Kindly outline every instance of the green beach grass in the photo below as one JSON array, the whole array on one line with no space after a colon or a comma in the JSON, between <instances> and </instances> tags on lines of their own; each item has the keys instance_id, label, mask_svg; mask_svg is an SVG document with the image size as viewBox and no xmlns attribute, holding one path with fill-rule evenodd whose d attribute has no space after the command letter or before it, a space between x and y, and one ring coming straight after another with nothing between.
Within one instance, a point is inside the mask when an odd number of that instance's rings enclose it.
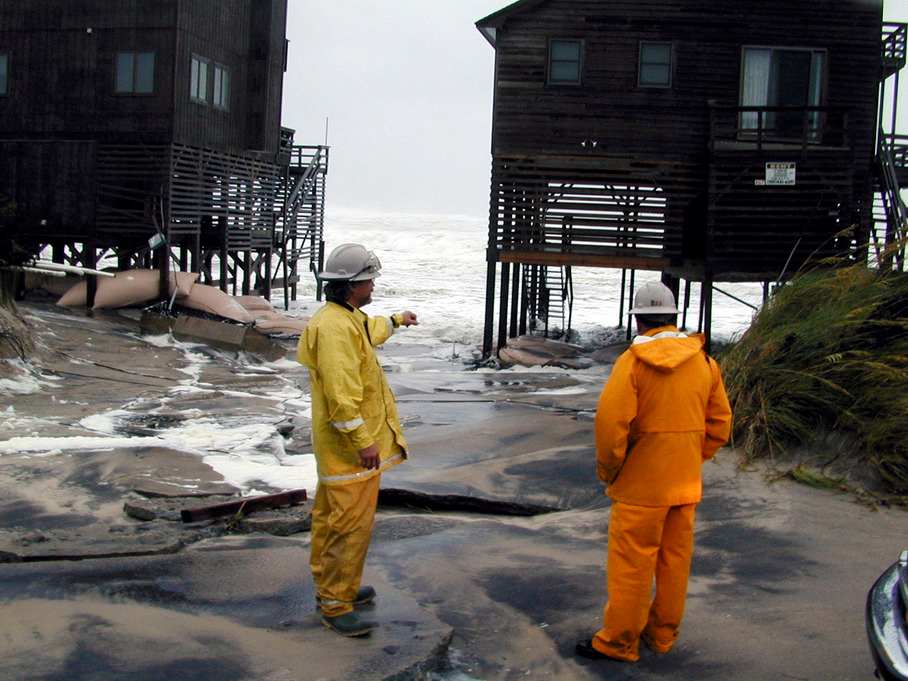
<instances>
[{"instance_id":1,"label":"green beach grass","mask_svg":"<svg viewBox=\"0 0 908 681\"><path fill-rule=\"evenodd\" d=\"M854 464L872 467L887 493L908 495L908 274L873 270L861 265L835 266L828 264L799 274L775 293L740 340L724 350L720 358L734 415L733 443L750 459L769 458L774 460L798 447L810 447L831 431L844 435Z\"/></svg>"}]
</instances>

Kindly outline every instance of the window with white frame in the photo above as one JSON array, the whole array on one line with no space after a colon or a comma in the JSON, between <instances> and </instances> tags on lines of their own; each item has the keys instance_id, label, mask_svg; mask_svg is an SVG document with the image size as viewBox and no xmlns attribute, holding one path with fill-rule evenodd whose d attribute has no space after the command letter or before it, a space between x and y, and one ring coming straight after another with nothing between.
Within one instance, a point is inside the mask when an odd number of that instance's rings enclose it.
<instances>
[{"instance_id":1,"label":"window with white frame","mask_svg":"<svg viewBox=\"0 0 908 681\"><path fill-rule=\"evenodd\" d=\"M9 58L7 53L0 53L0 96L7 96L9 89Z\"/></svg>"},{"instance_id":2,"label":"window with white frame","mask_svg":"<svg viewBox=\"0 0 908 681\"><path fill-rule=\"evenodd\" d=\"M549 46L548 83L553 84L573 84L577 85L581 84L583 53L583 41L575 39L551 39Z\"/></svg>"},{"instance_id":3,"label":"window with white frame","mask_svg":"<svg viewBox=\"0 0 908 681\"><path fill-rule=\"evenodd\" d=\"M193 55L191 62L190 89L190 96L191 100L202 103L207 103L210 101L209 94L209 79L210 61L197 55Z\"/></svg>"},{"instance_id":4,"label":"window with white frame","mask_svg":"<svg viewBox=\"0 0 908 681\"><path fill-rule=\"evenodd\" d=\"M826 51L808 48L766 47L744 47L742 57L742 78L740 100L742 107L819 107L823 103L826 60ZM804 125L805 115L799 112L761 112L754 111L742 113L742 129L755 130L760 127L771 134L799 136ZM820 112L810 112L807 117L808 125L815 133L821 125Z\"/></svg>"},{"instance_id":5,"label":"window with white frame","mask_svg":"<svg viewBox=\"0 0 908 681\"><path fill-rule=\"evenodd\" d=\"M130 51L117 53L116 68L115 91L118 94L152 94L154 89L155 52L139 52Z\"/></svg>"},{"instance_id":6,"label":"window with white frame","mask_svg":"<svg viewBox=\"0 0 908 681\"><path fill-rule=\"evenodd\" d=\"M215 64L213 70L213 103L215 107L225 110L229 110L230 86L230 73L226 66Z\"/></svg>"},{"instance_id":7,"label":"window with white frame","mask_svg":"<svg viewBox=\"0 0 908 681\"><path fill-rule=\"evenodd\" d=\"M645 41L640 43L638 84L642 87L670 88L672 83L672 42L659 42Z\"/></svg>"}]
</instances>

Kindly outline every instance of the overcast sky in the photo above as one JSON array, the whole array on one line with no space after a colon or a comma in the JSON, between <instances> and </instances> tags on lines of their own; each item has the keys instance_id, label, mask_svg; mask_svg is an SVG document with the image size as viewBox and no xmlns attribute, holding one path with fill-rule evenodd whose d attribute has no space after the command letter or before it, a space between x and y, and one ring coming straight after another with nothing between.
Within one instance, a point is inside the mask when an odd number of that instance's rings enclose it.
<instances>
[{"instance_id":1,"label":"overcast sky","mask_svg":"<svg viewBox=\"0 0 908 681\"><path fill-rule=\"evenodd\" d=\"M504 0L289 0L288 37L290 41L289 64L284 83L283 125L297 129L296 143L324 143L326 117L331 156L327 195L330 206L398 212L487 215L490 172L490 137L494 51L474 27L475 21L511 3ZM908 21L908 0L888 0L885 5L886 20ZM908 83L905 79L900 94L900 132L908 134Z\"/></svg>"}]
</instances>

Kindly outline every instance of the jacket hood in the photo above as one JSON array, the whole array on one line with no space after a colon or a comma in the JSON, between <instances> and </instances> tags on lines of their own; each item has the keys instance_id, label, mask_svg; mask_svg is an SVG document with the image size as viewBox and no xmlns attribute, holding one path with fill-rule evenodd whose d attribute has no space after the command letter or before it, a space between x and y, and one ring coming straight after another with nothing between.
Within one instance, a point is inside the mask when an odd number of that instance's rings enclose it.
<instances>
[{"instance_id":1,"label":"jacket hood","mask_svg":"<svg viewBox=\"0 0 908 681\"><path fill-rule=\"evenodd\" d=\"M660 371L669 372L701 353L705 343L704 335L698 334L688 335L680 332L672 325L651 330L644 335L637 336L630 348L631 353L640 361Z\"/></svg>"}]
</instances>

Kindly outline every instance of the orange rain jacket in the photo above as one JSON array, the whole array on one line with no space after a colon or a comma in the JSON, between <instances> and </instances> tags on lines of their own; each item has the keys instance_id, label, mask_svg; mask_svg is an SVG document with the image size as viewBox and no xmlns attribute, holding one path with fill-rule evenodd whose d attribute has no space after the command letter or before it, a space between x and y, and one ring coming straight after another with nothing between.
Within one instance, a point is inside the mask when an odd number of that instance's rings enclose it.
<instances>
[{"instance_id":1,"label":"orange rain jacket","mask_svg":"<svg viewBox=\"0 0 908 681\"><path fill-rule=\"evenodd\" d=\"M731 412L718 364L703 351L704 336L680 334L675 326L665 326L651 330L636 338L631 347L620 356L600 397L595 422L598 478L608 484L607 494L615 501L638 506L671 506L698 503L701 498L701 465L727 441L730 433Z\"/></svg>"}]
</instances>

